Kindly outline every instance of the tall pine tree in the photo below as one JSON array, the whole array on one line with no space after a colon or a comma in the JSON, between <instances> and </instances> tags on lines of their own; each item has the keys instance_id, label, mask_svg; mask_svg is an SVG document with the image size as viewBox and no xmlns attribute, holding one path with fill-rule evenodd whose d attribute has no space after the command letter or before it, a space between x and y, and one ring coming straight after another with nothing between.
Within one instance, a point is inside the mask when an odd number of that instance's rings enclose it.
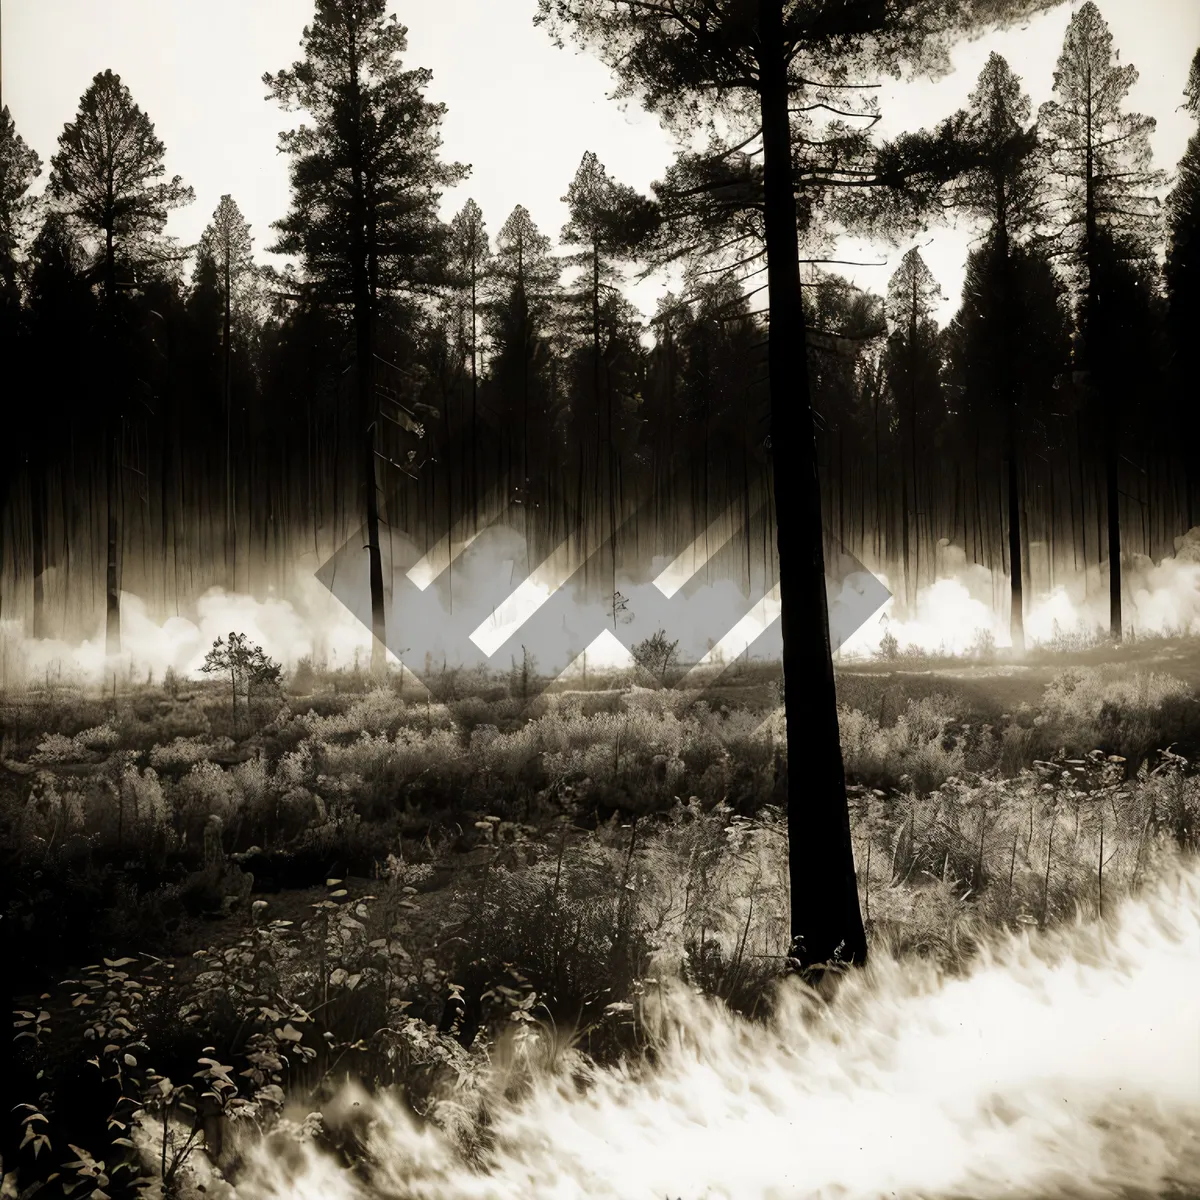
<instances>
[{"instance_id":1,"label":"tall pine tree","mask_svg":"<svg viewBox=\"0 0 1200 1200\"><path fill-rule=\"evenodd\" d=\"M1039 209L1042 164L1036 128L1029 123L1031 104L1004 58L992 52L969 99L961 124L967 170L951 187L952 202L960 211L987 222L986 247L973 258L971 285L978 302L970 311L976 317L969 356L990 364L986 375L971 374L973 408L978 413L981 403L998 411L1007 467L1007 515L1010 582L1010 636L1014 653L1024 653L1024 631L1021 472L1018 453L1021 440L1021 383L1016 370L1022 320L1022 291L1017 281L1020 238L1036 223Z\"/></svg>"},{"instance_id":2,"label":"tall pine tree","mask_svg":"<svg viewBox=\"0 0 1200 1200\"><path fill-rule=\"evenodd\" d=\"M616 71L623 95L635 95L681 133L681 141L707 125L714 138L694 194L733 197L719 215L733 221L737 241L756 238L766 254L770 331L768 351L772 454L788 468L774 473L786 710L788 714L790 881L794 961L820 972L832 960L864 962L866 946L851 845L828 622L822 515L811 395L804 356L795 351L808 342L799 268L799 233L826 192L865 177L853 154L843 155L847 90L862 82L862 68L947 70L951 40L1048 6L1047 0L992 0L950 6L937 0L898 5L791 3L780 0L681 0L665 5L636 0L539 0L538 18L556 32L568 28ZM729 243L728 230L699 216L692 228L710 227L709 250ZM803 122L807 113L831 117L831 136L810 135ZM718 136L718 115L729 135Z\"/></svg>"},{"instance_id":3,"label":"tall pine tree","mask_svg":"<svg viewBox=\"0 0 1200 1200\"><path fill-rule=\"evenodd\" d=\"M489 389L495 410L514 433L515 450L520 461L517 491L523 499L533 484L531 452L545 452L552 402L549 373L552 353L550 336L558 303L559 264L551 253L550 239L541 233L525 206L517 205L500 229L489 278L489 300L485 319L490 345Z\"/></svg>"},{"instance_id":4,"label":"tall pine tree","mask_svg":"<svg viewBox=\"0 0 1200 1200\"><path fill-rule=\"evenodd\" d=\"M1132 63L1120 64L1114 52L1112 35L1094 2L1087 0L1071 18L1054 75L1054 99L1041 106L1038 123L1047 141L1056 193L1052 225L1058 240L1057 253L1064 264L1075 294L1078 336L1077 367L1088 393L1098 402L1105 458L1111 638L1119 642L1123 635L1121 567L1120 480L1121 409L1126 397L1121 384L1137 372L1129 358L1139 352L1128 340L1126 304L1134 300L1137 286L1129 275L1153 256L1158 224L1155 190L1165 180L1162 173L1152 169L1149 136L1157 123L1150 117L1123 111L1123 102L1139 75Z\"/></svg>"},{"instance_id":5,"label":"tall pine tree","mask_svg":"<svg viewBox=\"0 0 1200 1200\"><path fill-rule=\"evenodd\" d=\"M372 673L383 673L386 659L385 596L380 544L376 464L377 397L375 388L376 322L386 296L432 288L444 275L446 232L436 213L442 189L462 180L467 168L440 161L438 127L446 109L423 96L432 74L424 69L402 70L400 56L407 50L407 30L386 13L386 0L318 0L313 21L303 33L304 58L287 70L263 76L272 96L288 110L303 109L314 121L280 135L280 148L291 157L292 210L275 225L281 235L273 251L298 256L319 299L349 309L354 335L362 493L367 541Z\"/></svg>"},{"instance_id":6,"label":"tall pine tree","mask_svg":"<svg viewBox=\"0 0 1200 1200\"><path fill-rule=\"evenodd\" d=\"M218 284L222 309L222 401L225 430L225 538L224 551L227 587L232 590L235 586L236 552L234 525L234 488L232 442L233 408L232 390L234 319L235 308L246 281L254 271L250 227L231 195L222 196L211 222L202 235L198 253L198 270L212 270Z\"/></svg>"},{"instance_id":7,"label":"tall pine tree","mask_svg":"<svg viewBox=\"0 0 1200 1200\"><path fill-rule=\"evenodd\" d=\"M889 282L886 310L890 331L884 369L896 412L901 446L901 529L902 563L906 600L913 601L920 583L920 478L918 445L935 416L940 400L941 353L934 309L941 296L941 290L916 247L905 254Z\"/></svg>"},{"instance_id":8,"label":"tall pine tree","mask_svg":"<svg viewBox=\"0 0 1200 1200\"><path fill-rule=\"evenodd\" d=\"M1167 202L1167 249L1164 271L1168 302L1168 324L1173 386L1176 399L1176 419L1183 448L1187 492L1186 518L1190 528L1200 522L1200 406L1194 398L1200 381L1200 199L1200 127L1191 136L1177 170L1176 180ZM1200 122L1200 49L1192 61L1185 94L1187 111Z\"/></svg>"},{"instance_id":9,"label":"tall pine tree","mask_svg":"<svg viewBox=\"0 0 1200 1200\"><path fill-rule=\"evenodd\" d=\"M64 128L52 166L47 193L81 233L95 244L92 276L102 284L103 308L101 395L107 426L108 464L107 475L108 543L106 578L106 654L120 653L119 514L121 505L122 423L129 417L136 377L130 353L135 335L133 309L120 294L172 256L162 236L170 210L192 202L194 195L178 176L163 182L165 147L148 116L140 108L118 76L110 70L96 75L82 98L76 118Z\"/></svg>"},{"instance_id":10,"label":"tall pine tree","mask_svg":"<svg viewBox=\"0 0 1200 1200\"><path fill-rule=\"evenodd\" d=\"M23 261L21 251L27 236L31 205L28 190L42 168L41 160L17 132L8 107L4 106L0 111L0 361L16 365L20 351L21 314ZM0 448L0 561L3 561L3 516L16 463L15 447L6 439L5 447ZM35 636L42 636L37 630L40 613L35 603Z\"/></svg>"},{"instance_id":11,"label":"tall pine tree","mask_svg":"<svg viewBox=\"0 0 1200 1200\"><path fill-rule=\"evenodd\" d=\"M478 418L480 359L479 335L481 294L487 281L491 251L482 210L473 199L469 199L451 221L451 269L456 287L461 289L461 300L456 306L459 318L459 340L470 361L470 422L463 421L460 410L459 438L467 442L471 451L470 471L471 501L476 505L478 497L477 463L475 455L479 433Z\"/></svg>"}]
</instances>

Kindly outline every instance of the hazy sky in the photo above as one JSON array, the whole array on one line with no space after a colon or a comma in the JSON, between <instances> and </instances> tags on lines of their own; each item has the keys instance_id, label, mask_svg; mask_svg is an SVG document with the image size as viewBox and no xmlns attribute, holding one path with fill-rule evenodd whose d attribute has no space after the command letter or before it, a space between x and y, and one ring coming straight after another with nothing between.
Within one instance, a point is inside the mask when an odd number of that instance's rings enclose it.
<instances>
[{"instance_id":1,"label":"hazy sky","mask_svg":"<svg viewBox=\"0 0 1200 1200\"><path fill-rule=\"evenodd\" d=\"M7 0L2 6L2 91L20 133L44 159L43 186L61 129L75 114L80 96L96 73L110 67L121 76L167 146L167 168L196 189L196 203L172 215L168 231L188 243L196 241L224 192L232 193L250 222L260 260L274 236L268 225L288 210L287 161L277 153L277 132L298 120L266 99L261 74L288 66L299 56L301 30L315 8L310 0ZM532 22L535 0L401 0L389 7L410 30L406 65L431 68L430 98L448 104L443 130L445 157L473 165L469 179L446 196L442 214L448 218L471 195L480 203L492 236L515 205L523 202L544 231L556 238L567 214L562 198L585 150L592 149L617 179L644 190L664 173L674 145L652 117L606 99L614 80L596 60L569 47L561 52ZM1157 165L1173 171L1194 125L1179 107L1191 57L1200 41L1200 0L1099 0L1123 62L1133 62L1141 73L1128 104L1158 119L1153 143ZM924 126L962 105L991 49L1005 55L1037 105L1050 96L1052 74L1073 5L1065 4L1027 26L958 48L955 74L938 83L888 84L881 91L885 133ZM923 253L946 293L943 319L956 308L969 233L938 230L922 237ZM862 258L888 258L888 267L838 268L864 286L881 292L904 247L862 254ZM632 295L648 314L664 284L648 281Z\"/></svg>"}]
</instances>

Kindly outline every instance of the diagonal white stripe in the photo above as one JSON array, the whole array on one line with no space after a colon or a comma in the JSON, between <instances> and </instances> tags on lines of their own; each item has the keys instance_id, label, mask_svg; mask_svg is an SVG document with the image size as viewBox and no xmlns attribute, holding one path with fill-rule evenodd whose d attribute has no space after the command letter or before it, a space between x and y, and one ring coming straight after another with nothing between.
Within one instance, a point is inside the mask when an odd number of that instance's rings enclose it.
<instances>
[{"instance_id":1,"label":"diagonal white stripe","mask_svg":"<svg viewBox=\"0 0 1200 1200\"><path fill-rule=\"evenodd\" d=\"M777 582L771 589L684 677L677 686L687 686L689 680L704 673L704 669L716 664L729 662L741 655L780 616L781 608L780 588Z\"/></svg>"},{"instance_id":2,"label":"diagonal white stripe","mask_svg":"<svg viewBox=\"0 0 1200 1200\"><path fill-rule=\"evenodd\" d=\"M762 507L766 500L765 490L756 485L748 498L748 510L741 500L736 501L709 525L706 530L678 555L660 574L654 581L655 585L666 598L670 599L727 544L741 527L747 516L754 516Z\"/></svg>"},{"instance_id":3,"label":"diagonal white stripe","mask_svg":"<svg viewBox=\"0 0 1200 1200\"><path fill-rule=\"evenodd\" d=\"M767 736L772 732L775 722L781 718L781 712L777 708L767 715L767 717L754 729L753 736ZM786 720L780 722L786 730Z\"/></svg>"},{"instance_id":4,"label":"diagonal white stripe","mask_svg":"<svg viewBox=\"0 0 1200 1200\"><path fill-rule=\"evenodd\" d=\"M445 572L500 515L497 495L492 494L484 508L484 519L480 520L478 514L467 513L460 517L451 530L436 542L425 555L408 570L407 577L419 590L423 591Z\"/></svg>"},{"instance_id":5,"label":"diagonal white stripe","mask_svg":"<svg viewBox=\"0 0 1200 1200\"><path fill-rule=\"evenodd\" d=\"M602 545L603 537L594 525L581 554L574 550L574 536L564 540L548 558L517 587L471 635L471 639L489 658L540 609Z\"/></svg>"},{"instance_id":6,"label":"diagonal white stripe","mask_svg":"<svg viewBox=\"0 0 1200 1200\"><path fill-rule=\"evenodd\" d=\"M615 669L636 670L637 664L631 653L610 630L605 629L555 677L554 683L565 683L577 680L584 674L588 665L599 671L610 671Z\"/></svg>"}]
</instances>

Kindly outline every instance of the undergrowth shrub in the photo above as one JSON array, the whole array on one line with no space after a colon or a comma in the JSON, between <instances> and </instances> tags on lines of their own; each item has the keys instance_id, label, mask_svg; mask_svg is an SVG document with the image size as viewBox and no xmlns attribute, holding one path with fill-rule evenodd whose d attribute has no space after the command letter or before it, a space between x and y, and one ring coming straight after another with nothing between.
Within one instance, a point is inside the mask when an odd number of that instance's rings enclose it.
<instances>
[{"instance_id":1,"label":"undergrowth shrub","mask_svg":"<svg viewBox=\"0 0 1200 1200\"><path fill-rule=\"evenodd\" d=\"M956 722L956 714L951 701L940 694L909 701L891 726L882 726L875 716L853 708L839 707L838 715L843 757L847 778L874 788L900 788L909 786L920 795L927 794L966 768L965 749L958 739L946 736L950 726Z\"/></svg>"},{"instance_id":2,"label":"undergrowth shrub","mask_svg":"<svg viewBox=\"0 0 1200 1200\"><path fill-rule=\"evenodd\" d=\"M1039 707L1040 719L1031 738L1037 750L1043 754L1058 747L1077 754L1098 748L1127 759L1131 772L1157 751L1178 743L1190 752L1200 736L1200 705L1189 686L1172 676L1140 672L1118 676L1105 669L1075 668L1062 672L1047 686Z\"/></svg>"}]
</instances>

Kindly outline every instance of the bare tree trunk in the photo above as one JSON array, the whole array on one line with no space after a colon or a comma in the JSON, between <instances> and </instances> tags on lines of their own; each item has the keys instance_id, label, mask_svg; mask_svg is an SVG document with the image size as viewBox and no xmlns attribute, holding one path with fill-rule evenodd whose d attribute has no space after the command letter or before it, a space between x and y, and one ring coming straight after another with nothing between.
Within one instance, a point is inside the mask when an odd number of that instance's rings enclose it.
<instances>
[{"instance_id":1,"label":"bare tree trunk","mask_svg":"<svg viewBox=\"0 0 1200 1200\"><path fill-rule=\"evenodd\" d=\"M901 492L902 554L904 589L906 606L911 606L913 597L910 579L910 510L908 484L908 467L902 447L900 458Z\"/></svg>"},{"instance_id":2,"label":"bare tree trunk","mask_svg":"<svg viewBox=\"0 0 1200 1200\"><path fill-rule=\"evenodd\" d=\"M109 466L107 484L107 558L106 581L106 655L113 656L121 653L118 546L119 460L118 435L110 429L109 444Z\"/></svg>"},{"instance_id":3,"label":"bare tree trunk","mask_svg":"<svg viewBox=\"0 0 1200 1200\"><path fill-rule=\"evenodd\" d=\"M44 465L35 459L30 465L29 488L31 519L33 592L32 634L35 639L46 638L45 619L44 577L46 566L46 539L45 535L46 493Z\"/></svg>"},{"instance_id":4,"label":"bare tree trunk","mask_svg":"<svg viewBox=\"0 0 1200 1200\"><path fill-rule=\"evenodd\" d=\"M1123 637L1120 514L1119 475L1119 449L1116 431L1116 416L1111 398L1108 405L1106 437L1106 483L1108 514L1107 522L1108 532L1110 618L1110 635L1115 642L1121 642Z\"/></svg>"},{"instance_id":5,"label":"bare tree trunk","mask_svg":"<svg viewBox=\"0 0 1200 1200\"><path fill-rule=\"evenodd\" d=\"M1011 587L1010 634L1013 652L1019 655L1024 653L1025 647L1023 619L1023 572L1021 526L1020 479L1017 457L1017 419L1014 405L1010 404L1008 451L1008 514Z\"/></svg>"},{"instance_id":6,"label":"bare tree trunk","mask_svg":"<svg viewBox=\"0 0 1200 1200\"><path fill-rule=\"evenodd\" d=\"M840 740L829 628L815 434L806 358L806 326L800 278L781 0L759 0L760 86L764 157L765 215L770 323L768 358L785 689L789 768L788 815L792 957L805 969L834 960L864 962L867 954L854 862Z\"/></svg>"},{"instance_id":7,"label":"bare tree trunk","mask_svg":"<svg viewBox=\"0 0 1200 1200\"><path fill-rule=\"evenodd\" d=\"M107 375L105 393L107 408L104 418L108 443L109 461L107 475L107 514L108 518L106 592L106 655L112 656L121 652L118 562L118 524L119 456L119 421L114 409L119 386L116 376L118 357L116 350L115 289L116 281L113 234L111 224L106 230L105 267L106 341Z\"/></svg>"},{"instance_id":8,"label":"bare tree trunk","mask_svg":"<svg viewBox=\"0 0 1200 1200\"><path fill-rule=\"evenodd\" d=\"M370 315L368 311L357 321L359 401L363 419L362 445L369 575L372 637L371 666L372 676L382 676L386 669L386 632L384 590L379 533L379 521L375 453L375 419L373 398L370 339Z\"/></svg>"},{"instance_id":9,"label":"bare tree trunk","mask_svg":"<svg viewBox=\"0 0 1200 1200\"><path fill-rule=\"evenodd\" d=\"M356 347L359 429L366 522L372 634L371 674L381 678L386 671L386 617L379 529L378 499L375 456L376 405L374 391L373 330L376 276L373 259L377 249L372 214L369 209L361 158L355 165L351 176L355 206L354 218L353 307ZM359 63L356 50L351 49L350 74L354 89L358 89ZM357 116L354 122L355 137L361 135Z\"/></svg>"},{"instance_id":10,"label":"bare tree trunk","mask_svg":"<svg viewBox=\"0 0 1200 1200\"><path fill-rule=\"evenodd\" d=\"M471 437L470 453L471 489L470 493L472 508L476 525L478 521L479 509L478 498L478 462L477 457L478 435L478 398L477 349L478 326L477 307L477 267L473 256L472 261L471 286Z\"/></svg>"},{"instance_id":11,"label":"bare tree trunk","mask_svg":"<svg viewBox=\"0 0 1200 1200\"><path fill-rule=\"evenodd\" d=\"M223 378L223 387L226 424L225 434L225 559L226 587L229 592L236 591L236 551L234 543L233 522L232 439L231 350L231 277L230 252L227 244L225 251L224 272Z\"/></svg>"},{"instance_id":12,"label":"bare tree trunk","mask_svg":"<svg viewBox=\"0 0 1200 1200\"><path fill-rule=\"evenodd\" d=\"M1076 437L1078 452L1078 464L1080 499L1080 541L1081 553L1084 576L1084 587L1085 599L1088 593L1087 572L1087 525L1088 521L1087 504L1088 497L1085 472L1085 460L1081 418L1077 416L1076 423Z\"/></svg>"}]
</instances>

